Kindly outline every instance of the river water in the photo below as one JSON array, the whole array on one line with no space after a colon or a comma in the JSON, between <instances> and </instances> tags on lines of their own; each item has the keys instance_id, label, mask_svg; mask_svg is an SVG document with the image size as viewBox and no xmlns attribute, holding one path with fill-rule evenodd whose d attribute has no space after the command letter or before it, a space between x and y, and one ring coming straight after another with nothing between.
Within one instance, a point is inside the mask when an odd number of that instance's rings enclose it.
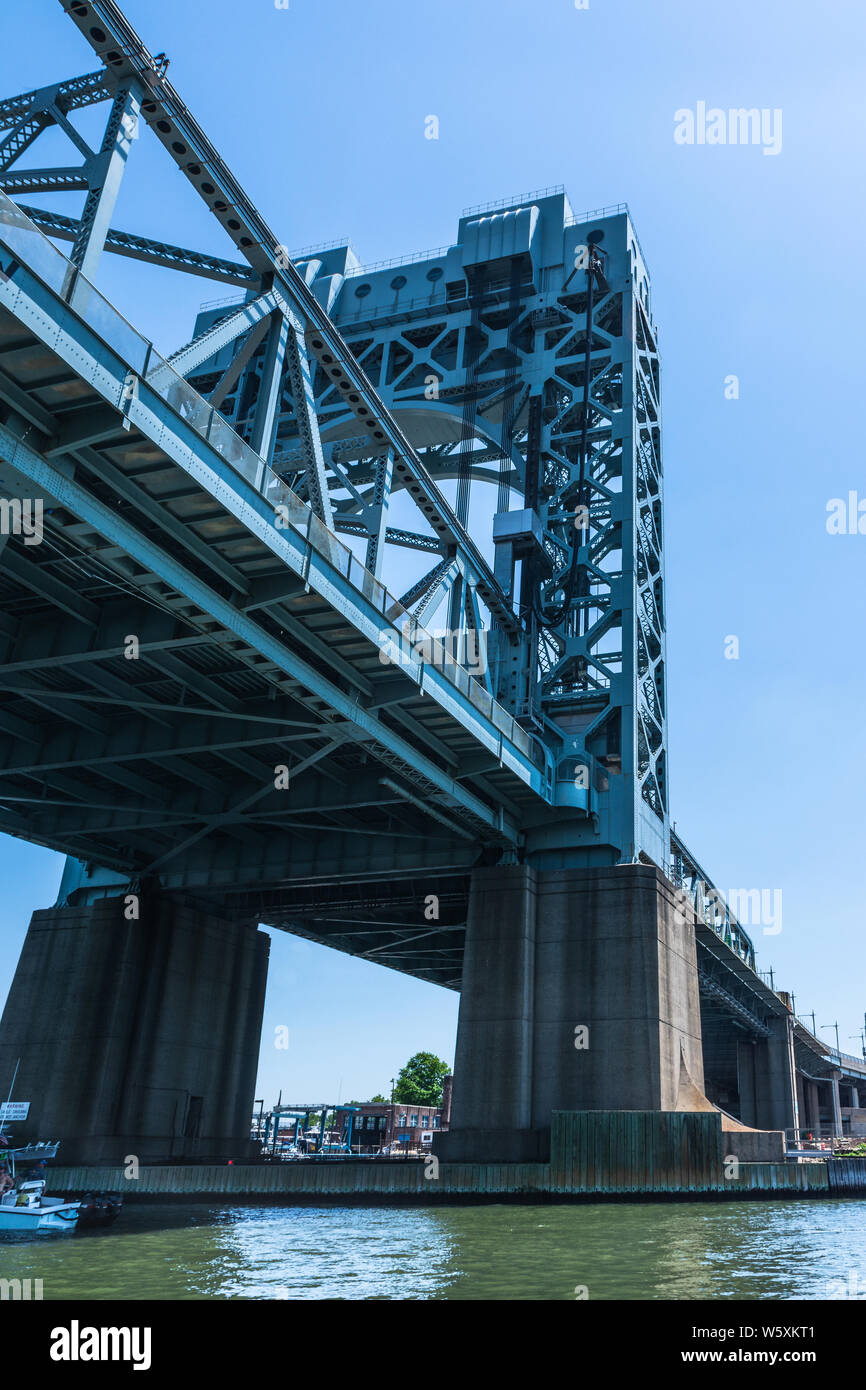
<instances>
[{"instance_id":1,"label":"river water","mask_svg":"<svg viewBox=\"0 0 866 1390\"><path fill-rule=\"evenodd\" d=\"M127 1205L114 1228L104 1232L0 1238L0 1278L41 1279L43 1299L358 1299L677 1300L866 1298L866 1200L785 1201L787 1202L460 1206L432 1208L347 1208Z\"/></svg>"}]
</instances>

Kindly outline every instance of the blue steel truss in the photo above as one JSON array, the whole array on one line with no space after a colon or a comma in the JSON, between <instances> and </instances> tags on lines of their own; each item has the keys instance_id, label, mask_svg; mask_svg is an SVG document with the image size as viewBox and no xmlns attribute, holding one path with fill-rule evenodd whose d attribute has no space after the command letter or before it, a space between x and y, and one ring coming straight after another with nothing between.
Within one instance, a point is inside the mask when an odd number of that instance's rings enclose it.
<instances>
[{"instance_id":1,"label":"blue steel truss","mask_svg":"<svg viewBox=\"0 0 866 1390\"><path fill-rule=\"evenodd\" d=\"M548 746L556 767L557 801L588 813L534 833L533 848L550 862L576 852L601 860L646 857L663 866L670 859L667 800L659 364L646 267L626 208L577 218L562 192L520 199L481 216L463 215L453 247L373 268L361 266L348 245L306 254L297 267L333 317L353 354L437 483L457 479L457 517L466 525L471 486L488 488L497 579L521 621L521 641L510 641L491 618L491 692ZM424 564L403 598L422 616L447 601L448 628L475 621L477 588L431 534L384 527L383 503L401 484L391 478L388 447L359 432L325 365L315 377L315 402L336 531L367 538L368 565L384 543L425 552ZM267 364L263 347L240 317L244 308L221 305L202 311L183 369L244 436L250 437ZM273 465L305 497L306 442L300 437L290 381L284 377ZM216 352L209 336L223 334Z\"/></svg>"}]
</instances>

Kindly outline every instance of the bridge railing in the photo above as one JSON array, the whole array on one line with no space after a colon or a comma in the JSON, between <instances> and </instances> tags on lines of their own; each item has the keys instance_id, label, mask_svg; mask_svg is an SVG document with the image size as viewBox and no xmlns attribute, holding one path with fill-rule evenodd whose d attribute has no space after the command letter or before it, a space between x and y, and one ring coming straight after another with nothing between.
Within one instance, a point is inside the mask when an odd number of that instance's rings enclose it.
<instances>
[{"instance_id":1,"label":"bridge railing","mask_svg":"<svg viewBox=\"0 0 866 1390\"><path fill-rule=\"evenodd\" d=\"M841 1069L846 1065L862 1069L866 1066L866 1057L849 1054L829 1047L825 1054L827 1061ZM827 1048L825 1043L807 1028L806 1031L820 1044ZM798 1017L797 1021L806 1029L806 1025L802 1025L802 1020Z\"/></svg>"},{"instance_id":2,"label":"bridge railing","mask_svg":"<svg viewBox=\"0 0 866 1390\"><path fill-rule=\"evenodd\" d=\"M588 210L578 213L574 213L566 217L564 225L569 226L580 225L594 219L600 219L629 212L629 207L627 203L621 202L616 204Z\"/></svg>"},{"instance_id":3,"label":"bridge railing","mask_svg":"<svg viewBox=\"0 0 866 1390\"><path fill-rule=\"evenodd\" d=\"M362 263L347 270L346 279L361 277L368 273L373 273L386 269L399 267L429 260L444 258L454 247L449 245L421 250L390 258L367 263Z\"/></svg>"},{"instance_id":4,"label":"bridge railing","mask_svg":"<svg viewBox=\"0 0 866 1390\"><path fill-rule=\"evenodd\" d=\"M752 941L739 922L722 893L715 887L679 838L672 832L671 839L673 861L669 868L669 876L674 884L690 898L696 915L722 939L738 957L755 971L755 955Z\"/></svg>"},{"instance_id":5,"label":"bridge railing","mask_svg":"<svg viewBox=\"0 0 866 1390\"><path fill-rule=\"evenodd\" d=\"M785 1131L786 1149L789 1153L804 1156L826 1157L827 1153L836 1151L844 1153L846 1147L857 1144L856 1136L838 1134L832 1122L820 1122L812 1126L788 1127Z\"/></svg>"},{"instance_id":6,"label":"bridge railing","mask_svg":"<svg viewBox=\"0 0 866 1390\"><path fill-rule=\"evenodd\" d=\"M77 269L4 193L0 192L0 242L47 287L55 291L129 369L119 409L126 414L143 380L189 426L204 439L236 473L263 495L274 509L275 523L281 530L289 527L332 565L383 617L383 634L391 637L398 663L407 646L440 671L472 705L535 766L545 768L546 751L446 648L401 604L351 550L234 430L222 415L193 388Z\"/></svg>"},{"instance_id":7,"label":"bridge railing","mask_svg":"<svg viewBox=\"0 0 866 1390\"><path fill-rule=\"evenodd\" d=\"M461 217L482 215L486 213L513 208L519 204L533 202L546 197L566 194L565 185L562 183L520 193L511 197L495 199L484 203L463 208Z\"/></svg>"}]
</instances>

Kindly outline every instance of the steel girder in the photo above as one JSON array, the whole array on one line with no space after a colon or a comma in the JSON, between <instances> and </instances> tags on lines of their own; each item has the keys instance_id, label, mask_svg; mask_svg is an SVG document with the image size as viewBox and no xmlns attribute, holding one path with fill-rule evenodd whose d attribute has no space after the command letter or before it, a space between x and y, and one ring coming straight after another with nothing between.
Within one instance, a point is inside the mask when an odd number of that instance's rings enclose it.
<instances>
[{"instance_id":1,"label":"steel girder","mask_svg":"<svg viewBox=\"0 0 866 1390\"><path fill-rule=\"evenodd\" d=\"M236 286L256 288L260 280L257 275L249 266L196 251L111 228L106 235L104 249L117 254L178 271L183 271L218 282ZM81 234L81 222L53 211L36 208L18 201L19 206L40 229L63 240L76 241Z\"/></svg>"},{"instance_id":2,"label":"steel girder","mask_svg":"<svg viewBox=\"0 0 866 1390\"><path fill-rule=\"evenodd\" d=\"M204 162L205 175L196 186L216 214L225 210L206 179L212 176L233 187L231 175L164 78L166 63L153 61L115 6L99 17L120 26L124 40L125 71L119 72L117 51L102 52L111 72L107 83L88 80L65 85L60 105L56 88L34 93L8 103L9 121L18 121L6 146L7 181L18 193L45 186L53 189L87 187L88 195L83 217L77 222L37 211L41 223L54 234L74 238L72 261L90 278L104 245L131 256L226 279L239 280L237 266L165 243L158 243L110 228L108 219L142 100L146 99L145 113L162 139L167 133L166 113L170 108L181 128ZM422 542L429 548L455 547L461 555L461 570L472 589L477 584L512 636L519 625L473 542L459 526L430 478L404 447L397 458L392 443L403 444L364 381L356 374L352 357L334 335L332 325L306 290L304 281L285 260L282 248L268 232L266 268L259 252L252 256L247 281L254 289L277 282L284 293L279 295L264 336L267 352L261 387L250 423L250 444L267 462L272 456L284 363L291 378L291 406L302 446L304 490L315 512L328 524L332 522L330 498L313 398L309 351L315 344L358 408L359 423L380 440L392 439L379 470L383 484L380 502L369 510L378 517L378 536L367 544L373 571L381 572L385 545L397 530L387 526L387 495L394 472L418 499L432 534ZM67 170L7 170L48 123L60 127L84 157L84 164ZM62 104L75 88L77 102L114 98L101 150L95 154L68 120ZM236 358L214 387L214 400L218 405L262 335L250 330ZM175 139L164 142L190 178L203 172L189 161L190 148ZM260 217L243 196L234 200L244 226L262 230ZM90 41L107 33L92 24L93 10L72 6L74 19L88 18L86 35ZM173 366L188 371L201 344L193 344ZM60 438L63 446L93 442L74 436ZM398 543L411 546L413 533L402 528ZM251 238L240 238L247 253Z\"/></svg>"},{"instance_id":3,"label":"steel girder","mask_svg":"<svg viewBox=\"0 0 866 1390\"><path fill-rule=\"evenodd\" d=\"M107 99L112 93L104 68L10 98L0 99L0 130L17 130L24 122L42 117L55 108L64 115L70 111Z\"/></svg>"}]
</instances>

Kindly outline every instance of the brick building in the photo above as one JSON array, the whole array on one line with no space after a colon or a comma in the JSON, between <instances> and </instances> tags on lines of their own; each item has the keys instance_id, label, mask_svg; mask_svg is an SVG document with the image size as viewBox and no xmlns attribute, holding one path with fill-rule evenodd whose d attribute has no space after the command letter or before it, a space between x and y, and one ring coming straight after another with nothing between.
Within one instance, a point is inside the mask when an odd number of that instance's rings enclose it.
<instances>
[{"instance_id":1,"label":"brick building","mask_svg":"<svg viewBox=\"0 0 866 1390\"><path fill-rule=\"evenodd\" d=\"M355 1107L338 1107L333 1128L345 1133L349 1116L353 1113L352 1151L370 1154L386 1149L396 1152L414 1149L419 1151L430 1150L434 1134L447 1129L450 1116L451 1079L449 1075L443 1085L443 1102L441 1106L379 1102L368 1102Z\"/></svg>"}]
</instances>

